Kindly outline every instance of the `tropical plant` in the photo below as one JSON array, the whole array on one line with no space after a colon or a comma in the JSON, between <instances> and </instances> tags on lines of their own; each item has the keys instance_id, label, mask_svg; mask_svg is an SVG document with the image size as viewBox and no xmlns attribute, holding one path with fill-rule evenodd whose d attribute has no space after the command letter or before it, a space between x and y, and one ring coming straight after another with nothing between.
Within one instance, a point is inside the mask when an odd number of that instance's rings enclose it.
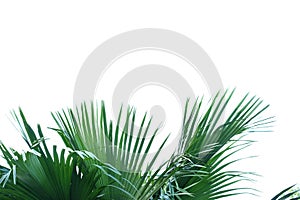
<instances>
[{"instance_id":1,"label":"tropical plant","mask_svg":"<svg viewBox=\"0 0 300 200\"><path fill-rule=\"evenodd\" d=\"M67 109L52 114L58 127L52 129L58 133L69 150L66 158L64 149L59 156L54 146L53 156L48 152L44 137L39 126L37 138L21 112L21 117L23 124L18 120L21 127L25 127L22 131L22 136L30 147L30 151L22 155L1 145L1 150L10 168L1 167L1 182L4 186L0 191L3 198L10 199L21 199L22 193L27 195L25 199L77 199L74 196L82 195L78 199L135 199L139 200L158 199L196 199L203 200L218 199L244 193L256 193L253 188L237 188L236 183L243 181L250 181L255 173L229 170L227 167L243 159L231 159L233 155L248 147L253 141L245 139L248 133L268 130L274 118L270 117L263 118L262 113L268 108L259 97L245 95L226 118L229 103L232 98L234 91L230 92L227 91L223 94L217 94L207 106L202 98L192 103L187 101L185 108L180 141L176 150L169 160L155 169L154 165L168 138L162 141L155 154L151 159L147 159L151 146L158 143L157 138L158 129L153 133L149 133L151 122L145 114L138 129L133 126L136 122L136 112L134 108L129 108L124 112L122 106L116 122L108 120L106 109L102 101L100 106L97 102L85 103L74 109ZM45 190L50 190L45 198L38 193ZM79 188L83 191L78 193L74 187ZM15 197L12 192L16 192L20 195ZM72 197L66 195L74 193ZM63 192L56 194L58 190ZM150 139L146 138L151 135Z\"/></svg>"},{"instance_id":2,"label":"tropical plant","mask_svg":"<svg viewBox=\"0 0 300 200\"><path fill-rule=\"evenodd\" d=\"M108 122L104 102L99 107L97 103L83 104L75 110L69 109L54 113L53 117L57 123L59 129L55 129L61 136L66 146L74 150L87 150L96 155L100 161L111 164L121 170L122 178L120 182L126 186L126 190L136 199L216 199L230 196L245 192L252 192L250 188L235 188L234 184L238 182L252 179L247 176L253 173L237 171L226 171L226 167L240 160L229 160L232 155L249 146L252 141L243 139L248 132L254 132L259 130L272 122L272 117L262 119L261 115L269 106L262 106L262 99L255 97L248 98L248 93L238 104L223 122L224 113L234 92L226 92L222 95L218 94L211 102L202 115L200 111L204 103L203 99L195 101L192 105L187 101L185 109L180 142L177 150L167 163L153 171L152 167L166 140L162 144L153 158L149 163L145 163L145 158L157 134L153 134L149 142L145 143L151 121L146 122L146 114L144 117L137 132L137 138L133 138L135 118L136 114L134 109L129 108L125 114L125 122L121 125L122 107L115 125L112 121ZM118 198L116 192L107 192L111 198ZM147 166L146 170L142 171L142 166Z\"/></svg>"}]
</instances>

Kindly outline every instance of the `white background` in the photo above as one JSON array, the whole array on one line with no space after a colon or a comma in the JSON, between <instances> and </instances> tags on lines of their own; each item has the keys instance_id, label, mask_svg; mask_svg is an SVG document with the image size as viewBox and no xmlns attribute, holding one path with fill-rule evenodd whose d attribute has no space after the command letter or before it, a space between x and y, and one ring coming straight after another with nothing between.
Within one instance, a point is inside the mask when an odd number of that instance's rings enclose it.
<instances>
[{"instance_id":1,"label":"white background","mask_svg":"<svg viewBox=\"0 0 300 200\"><path fill-rule=\"evenodd\" d=\"M300 99L299 95L300 39L300 5L299 1L184 1L153 1L110 1L106 3L95 1L82 2L74 1L43 3L39 1L0 2L0 139L8 145L21 149L24 144L8 119L10 110L22 106L30 122L42 124L44 128L53 125L49 112L58 110L67 106L72 106L74 85L81 66L88 55L100 44L111 37L120 33L134 29L143 28L162 28L172 30L183 34L195 41L207 52L217 67L226 88L237 87L239 94L251 93L263 98L265 102L271 105L268 115L276 115L276 123L272 133L259 133L250 137L259 141L241 156L256 155L260 157L243 162L238 168L254 171L262 175L254 185L257 189L261 190L260 197L245 196L241 199L269 199L282 189L294 183L300 182L299 141L299 123ZM51 143L60 143L57 137L50 131Z\"/></svg>"}]
</instances>

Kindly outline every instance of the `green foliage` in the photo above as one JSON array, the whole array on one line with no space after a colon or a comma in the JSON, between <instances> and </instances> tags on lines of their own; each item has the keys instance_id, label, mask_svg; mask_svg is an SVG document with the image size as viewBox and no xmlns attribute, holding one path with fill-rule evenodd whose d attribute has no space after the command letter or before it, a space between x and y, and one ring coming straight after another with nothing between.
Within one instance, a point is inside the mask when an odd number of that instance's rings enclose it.
<instances>
[{"instance_id":1,"label":"green foliage","mask_svg":"<svg viewBox=\"0 0 300 200\"><path fill-rule=\"evenodd\" d=\"M0 148L9 167L0 166L1 176L0 182L3 187L0 188L0 199L35 200L47 199L60 200L70 199L75 200L88 199L86 200L100 199L104 194L104 190L110 186L102 181L108 168L111 173L116 173L114 169L92 158L90 153L81 151L69 151L68 153L63 149L59 154L55 145L52 154L50 153L40 126L38 124L38 133L36 134L27 122L21 110L20 111L21 121L15 113L14 114L19 125L22 136L29 147L29 151L21 153L19 153L13 149L8 149L4 144L0 143ZM98 168L105 169L101 171Z\"/></svg>"},{"instance_id":2,"label":"green foliage","mask_svg":"<svg viewBox=\"0 0 300 200\"><path fill-rule=\"evenodd\" d=\"M162 144L154 157L149 163L145 163L145 158L155 138L155 133L147 144L145 141L151 121L146 122L146 114L141 122L139 130L134 130L135 116L135 110L129 107L125 115L125 122L121 125L122 108L116 124L107 121L106 111L103 101L100 108L95 102L88 105L84 103L81 107L74 110L69 109L52 114L59 128L55 130L59 133L66 145L73 150L84 149L93 153L103 162L108 162L120 170L124 179L118 180L126 186L126 190L136 199L202 199L216 199L245 192L251 192L251 188L235 188L233 184L245 180L251 180L248 176L250 172L230 171L225 171L228 166L240 160L231 161L229 157L250 145L251 141L241 139L248 133L257 131L272 122L272 118L260 118L261 113L269 106L262 106L262 100L256 97L249 98L247 94L233 110L227 119L222 121L224 113L233 94L226 92L225 94L216 96L202 115L200 111L203 105L203 99L196 101L191 107L188 101L186 105L179 147L172 158L157 170L152 170L153 163L161 151L166 140ZM118 198L114 193L108 192L111 198ZM142 171L142 166L147 166L146 170ZM137 139L133 139L133 135L137 135Z\"/></svg>"},{"instance_id":3,"label":"green foliage","mask_svg":"<svg viewBox=\"0 0 300 200\"><path fill-rule=\"evenodd\" d=\"M168 138L161 142L154 156L148 159L150 148L159 142L155 140L158 132L150 133L151 119L147 121L147 115L145 114L138 129L134 128L136 121L136 110L130 107L125 111L121 108L116 122L108 121L106 111L103 101L100 106L95 102L88 105L84 103L78 108L64 110L60 112L51 113L58 127L53 129L58 133L69 150L62 150L59 154L55 146L51 155L39 125L37 135L29 126L21 110L20 113L21 119L14 114L21 129L22 136L30 148L28 152L21 154L13 150L9 150L1 143L0 148L9 167L0 167L1 176L0 183L4 186L0 190L1 199L130 199L137 200L160 199L196 199L203 200L218 199L244 193L252 193L256 191L251 188L237 188L236 183L243 181L251 181L254 173L228 170L228 166L240 161L242 159L230 159L237 153L251 145L252 141L246 140L245 137L249 132L266 131L273 118L262 118L262 114L269 106L263 106L261 98L245 96L225 119L225 112L234 93L226 91L224 94L215 96L205 109L203 98L191 104L188 100L185 109L180 141L176 150L171 158L155 170L154 165ZM150 139L146 139L151 134Z\"/></svg>"}]
</instances>

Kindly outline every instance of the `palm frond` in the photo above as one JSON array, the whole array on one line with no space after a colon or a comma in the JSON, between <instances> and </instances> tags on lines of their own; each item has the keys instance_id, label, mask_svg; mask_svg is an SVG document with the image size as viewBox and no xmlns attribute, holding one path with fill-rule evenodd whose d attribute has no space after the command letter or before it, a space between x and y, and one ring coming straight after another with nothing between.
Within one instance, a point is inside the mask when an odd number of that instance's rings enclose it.
<instances>
[{"instance_id":1,"label":"palm frond","mask_svg":"<svg viewBox=\"0 0 300 200\"><path fill-rule=\"evenodd\" d=\"M68 152L63 149L59 153L56 146L53 147L53 151L50 153L40 126L38 125L36 134L27 121L21 109L20 110L20 117L14 112L13 114L19 126L23 138L28 145L29 149L28 151L20 153L12 149L8 149L4 144L0 143L0 149L9 167L0 166L1 177L0 182L2 186L0 189L0 199L22 199L26 200L30 199L34 200L47 199L59 200L60 199L88 199L92 200L97 199L104 195L104 190L111 185L101 182L102 178L107 177L103 172L107 173L108 169L114 170L113 168L97 161L86 152L80 151L75 152L70 150ZM100 174L99 167L105 168ZM87 163L95 163L92 165Z\"/></svg>"},{"instance_id":2,"label":"palm frond","mask_svg":"<svg viewBox=\"0 0 300 200\"><path fill-rule=\"evenodd\" d=\"M262 100L254 96L249 98L248 93L225 119L224 115L228 105L233 95L234 91L229 94L227 90L223 95L217 94L212 100L204 114L200 115L200 110L203 105L203 99L196 101L189 110L189 102L187 102L185 110L181 139L179 144L178 153L184 155L189 161L184 164L184 168L178 171L175 175L176 184L171 189L180 191L183 190L194 196L193 199L217 199L243 193L253 193L253 188L239 188L233 187L239 182L252 179L248 177L254 173L238 171L226 171L227 167L239 161L241 159L233 160L230 159L232 156L250 145L253 141L245 141L241 139L250 132L258 130L273 122L273 118L262 118L261 115L269 106L262 106ZM180 197L180 199L191 199L188 195Z\"/></svg>"},{"instance_id":3,"label":"palm frond","mask_svg":"<svg viewBox=\"0 0 300 200\"><path fill-rule=\"evenodd\" d=\"M119 169L122 175L119 180L124 185L124 189L133 196L134 199L146 199L150 198L152 194L159 190L169 178L170 174L165 176L156 176L161 171L162 166L151 174L154 163L165 143L167 139L167 137L162 143L157 152L151 160L147 158L150 149L153 144L158 128L148 141L146 139L151 121L146 122L146 113L144 116L139 129L136 138L133 137L136 114L134 108L128 108L125 114L125 119L122 125L121 120L123 114L121 107L116 125L111 121L107 121L106 111L103 101L100 108L97 103L91 103L89 106L84 102L79 109L78 107L75 112L70 109L58 112L52 115L59 128L55 129L68 147L74 150L87 150L93 153L101 162L110 164ZM106 193L109 198L119 198L119 193L110 187Z\"/></svg>"}]
</instances>

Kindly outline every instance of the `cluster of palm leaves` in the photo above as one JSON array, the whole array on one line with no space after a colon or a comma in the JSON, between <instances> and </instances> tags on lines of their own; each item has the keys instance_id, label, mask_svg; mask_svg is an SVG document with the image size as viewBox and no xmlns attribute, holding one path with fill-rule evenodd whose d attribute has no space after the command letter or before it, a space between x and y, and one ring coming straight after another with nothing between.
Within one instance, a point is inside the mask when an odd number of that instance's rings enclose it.
<instances>
[{"instance_id":1,"label":"cluster of palm leaves","mask_svg":"<svg viewBox=\"0 0 300 200\"><path fill-rule=\"evenodd\" d=\"M0 149L6 162L6 166L0 166L0 199L36 200L99 199L115 200L128 199L138 200L161 199L196 199L203 200L218 199L244 193L256 193L253 188L237 188L236 183L243 181L250 181L255 173L229 170L230 166L242 159L231 159L233 155L250 145L253 141L246 139L247 134L253 132L266 131L274 119L270 117L264 118L262 114L268 108L259 97L245 95L229 114L227 108L234 92L234 91L216 95L207 105L202 98L192 103L187 101L185 108L180 141L176 144L177 148L169 159L156 168L155 163L160 155L168 138L161 142L155 140L159 129L153 133L149 133L151 122L145 114L138 128L136 128L136 112L134 108L121 108L116 122L107 119L106 109L102 101L99 105L96 101L89 104L84 103L75 109L68 109L51 114L58 127L51 129L58 133L65 145L64 149L60 150L54 145L50 151L40 125L35 130L29 125L21 109L13 114L23 138L29 147L27 151L19 152L0 143ZM149 158L150 148L160 142L156 153ZM281 199L284 191L274 198Z\"/></svg>"}]
</instances>

